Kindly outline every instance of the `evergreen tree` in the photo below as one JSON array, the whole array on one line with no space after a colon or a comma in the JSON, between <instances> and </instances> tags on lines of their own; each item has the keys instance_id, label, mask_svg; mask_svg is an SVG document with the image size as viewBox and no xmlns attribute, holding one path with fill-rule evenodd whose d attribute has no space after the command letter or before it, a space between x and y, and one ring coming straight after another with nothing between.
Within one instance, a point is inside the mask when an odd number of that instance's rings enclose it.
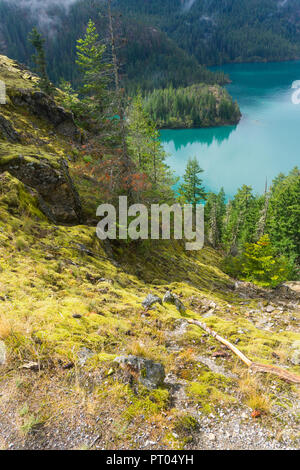
<instances>
[{"instance_id":1,"label":"evergreen tree","mask_svg":"<svg viewBox=\"0 0 300 470\"><path fill-rule=\"evenodd\" d=\"M198 176L204 171L200 166L196 157L189 159L183 179L184 179L184 183L180 185L179 192L182 202L189 204L192 204L194 208L202 201L206 201L206 193L202 183L203 183L202 179Z\"/></svg>"},{"instance_id":2,"label":"evergreen tree","mask_svg":"<svg viewBox=\"0 0 300 470\"><path fill-rule=\"evenodd\" d=\"M266 225L266 229L270 236L275 247L279 253L284 254L291 258L300 260L300 198L300 169L294 168L287 176L281 175L274 180L271 190L268 214Z\"/></svg>"},{"instance_id":3,"label":"evergreen tree","mask_svg":"<svg viewBox=\"0 0 300 470\"><path fill-rule=\"evenodd\" d=\"M227 214L227 222L223 232L223 243L227 253L237 254L247 241L250 242L254 241L256 224L257 224L258 208L257 200L252 193L252 188L244 184L238 191L234 198L231 202Z\"/></svg>"},{"instance_id":4,"label":"evergreen tree","mask_svg":"<svg viewBox=\"0 0 300 470\"><path fill-rule=\"evenodd\" d=\"M237 277L243 280L256 283L264 287L275 287L290 277L291 273L291 268L286 257L278 257L268 235L264 235L257 243L246 243L242 254L236 258L230 257L226 258L224 262L224 267L226 272L234 277Z\"/></svg>"},{"instance_id":5,"label":"evergreen tree","mask_svg":"<svg viewBox=\"0 0 300 470\"><path fill-rule=\"evenodd\" d=\"M206 233L209 241L215 248L219 246L221 242L223 230L224 218L226 211L225 197L225 193L222 187L218 195L211 193L208 194L207 201L205 205L205 211Z\"/></svg>"},{"instance_id":6,"label":"evergreen tree","mask_svg":"<svg viewBox=\"0 0 300 470\"><path fill-rule=\"evenodd\" d=\"M53 95L55 89L48 78L47 69L46 57L44 48L45 40L35 27L34 27L28 37L29 42L32 44L36 51L35 55L32 57L34 62L37 74L40 76L39 86L42 91L49 95Z\"/></svg>"},{"instance_id":7,"label":"evergreen tree","mask_svg":"<svg viewBox=\"0 0 300 470\"><path fill-rule=\"evenodd\" d=\"M83 84L82 93L87 97L86 101L89 107L91 114L97 121L102 120L109 104L108 87L110 79L110 73L111 65L105 62L103 57L106 49L106 46L100 42L99 36L96 30L95 23L91 20L89 20L84 37L77 40L77 57L76 62L82 74L82 80Z\"/></svg>"}]
</instances>

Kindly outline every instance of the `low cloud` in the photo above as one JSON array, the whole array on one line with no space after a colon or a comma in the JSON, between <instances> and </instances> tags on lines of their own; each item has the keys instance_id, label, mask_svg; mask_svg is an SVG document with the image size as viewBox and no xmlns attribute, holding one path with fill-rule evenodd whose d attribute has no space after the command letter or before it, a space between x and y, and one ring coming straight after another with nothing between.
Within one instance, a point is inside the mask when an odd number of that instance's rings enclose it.
<instances>
[{"instance_id":1,"label":"low cloud","mask_svg":"<svg viewBox=\"0 0 300 470\"><path fill-rule=\"evenodd\" d=\"M183 0L183 7L184 11L189 11L195 2L197 0Z\"/></svg>"},{"instance_id":2,"label":"low cloud","mask_svg":"<svg viewBox=\"0 0 300 470\"><path fill-rule=\"evenodd\" d=\"M2 3L7 3L5 4L16 6L21 9L25 9L29 10L31 15L33 19L37 21L41 29L45 30L49 32L54 30L57 25L58 20L53 14L53 8L58 8L67 10L74 4L79 0L2 0Z\"/></svg>"}]
</instances>

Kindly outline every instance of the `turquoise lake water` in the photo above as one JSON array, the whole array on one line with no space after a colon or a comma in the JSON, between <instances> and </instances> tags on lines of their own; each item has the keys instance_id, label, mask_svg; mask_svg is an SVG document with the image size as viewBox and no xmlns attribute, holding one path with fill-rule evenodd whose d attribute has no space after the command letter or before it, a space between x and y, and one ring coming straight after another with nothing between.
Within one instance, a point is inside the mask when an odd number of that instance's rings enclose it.
<instances>
[{"instance_id":1,"label":"turquoise lake water","mask_svg":"<svg viewBox=\"0 0 300 470\"><path fill-rule=\"evenodd\" d=\"M239 125L205 129L167 130L161 131L161 138L166 151L170 155L168 163L178 176L183 176L188 158L192 156L197 156L199 163L204 170L203 178L207 190L217 191L223 186L228 197L231 197L242 184L251 185L256 193L264 192L266 177L269 183L281 172L287 173L296 166L300 166L300 105L293 104L292 95L296 91L292 89L292 82L300 79L300 61L291 62L259 64L241 64L225 65L220 68L230 75L232 82L227 88L231 95L238 100L243 116Z\"/></svg>"}]
</instances>

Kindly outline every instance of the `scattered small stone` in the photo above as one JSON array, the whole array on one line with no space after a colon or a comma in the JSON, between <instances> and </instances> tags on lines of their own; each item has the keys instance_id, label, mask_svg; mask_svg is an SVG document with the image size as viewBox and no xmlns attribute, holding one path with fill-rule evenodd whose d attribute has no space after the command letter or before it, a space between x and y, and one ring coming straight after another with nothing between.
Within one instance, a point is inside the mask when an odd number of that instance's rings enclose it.
<instances>
[{"instance_id":1,"label":"scattered small stone","mask_svg":"<svg viewBox=\"0 0 300 470\"><path fill-rule=\"evenodd\" d=\"M272 313L275 309L276 308L271 305L268 305L266 309L267 314L268 313Z\"/></svg>"},{"instance_id":2,"label":"scattered small stone","mask_svg":"<svg viewBox=\"0 0 300 470\"><path fill-rule=\"evenodd\" d=\"M215 441L216 437L215 434L211 433L207 435L207 437L209 441Z\"/></svg>"},{"instance_id":3,"label":"scattered small stone","mask_svg":"<svg viewBox=\"0 0 300 470\"><path fill-rule=\"evenodd\" d=\"M157 442L149 440L148 439L145 443L145 447L150 446L156 445L157 443Z\"/></svg>"}]
</instances>

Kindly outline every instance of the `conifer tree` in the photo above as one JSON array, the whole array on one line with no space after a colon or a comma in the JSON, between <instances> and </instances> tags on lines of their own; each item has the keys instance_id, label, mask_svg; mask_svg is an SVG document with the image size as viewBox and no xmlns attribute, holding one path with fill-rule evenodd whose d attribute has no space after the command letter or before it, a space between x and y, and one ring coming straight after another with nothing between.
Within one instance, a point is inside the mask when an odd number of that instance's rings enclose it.
<instances>
[{"instance_id":1,"label":"conifer tree","mask_svg":"<svg viewBox=\"0 0 300 470\"><path fill-rule=\"evenodd\" d=\"M205 211L206 231L208 239L215 248L219 246L221 242L223 230L224 221L223 221L226 211L225 197L225 193L222 187L219 194L209 193L207 199L205 207Z\"/></svg>"},{"instance_id":2,"label":"conifer tree","mask_svg":"<svg viewBox=\"0 0 300 470\"><path fill-rule=\"evenodd\" d=\"M35 49L36 53L32 57L34 62L37 74L40 76L39 86L42 91L51 96L54 94L55 87L51 83L48 77L47 70L47 65L45 51L44 46L45 40L35 27L33 28L28 37L29 41Z\"/></svg>"},{"instance_id":3,"label":"conifer tree","mask_svg":"<svg viewBox=\"0 0 300 470\"><path fill-rule=\"evenodd\" d=\"M255 243L246 243L242 254L237 257L229 257L224 260L224 267L226 272L234 277L237 277L243 280L256 283L264 287L275 287L282 282L290 278L291 272L291 267L287 259L284 256L278 257L274 248L268 235L265 235Z\"/></svg>"},{"instance_id":4,"label":"conifer tree","mask_svg":"<svg viewBox=\"0 0 300 470\"><path fill-rule=\"evenodd\" d=\"M266 231L270 236L274 245L278 252L292 258L300 260L300 198L300 170L296 167L286 176L280 175L274 180L271 190L268 214L266 225Z\"/></svg>"},{"instance_id":5,"label":"conifer tree","mask_svg":"<svg viewBox=\"0 0 300 470\"><path fill-rule=\"evenodd\" d=\"M189 159L183 179L184 179L184 183L182 183L179 189L179 193L181 197L182 202L189 204L192 204L194 208L202 201L206 201L206 193L204 188L202 179L198 176L204 171L200 166L196 157Z\"/></svg>"},{"instance_id":6,"label":"conifer tree","mask_svg":"<svg viewBox=\"0 0 300 470\"><path fill-rule=\"evenodd\" d=\"M110 71L111 65L105 62L103 57L106 49L106 46L100 42L99 36L97 32L95 23L91 20L89 20L86 31L85 36L77 40L77 58L76 62L82 74L83 87L82 92L87 98L87 102L92 115L97 121L102 120L106 109L107 109L109 97L108 94L108 86L110 78Z\"/></svg>"}]
</instances>

